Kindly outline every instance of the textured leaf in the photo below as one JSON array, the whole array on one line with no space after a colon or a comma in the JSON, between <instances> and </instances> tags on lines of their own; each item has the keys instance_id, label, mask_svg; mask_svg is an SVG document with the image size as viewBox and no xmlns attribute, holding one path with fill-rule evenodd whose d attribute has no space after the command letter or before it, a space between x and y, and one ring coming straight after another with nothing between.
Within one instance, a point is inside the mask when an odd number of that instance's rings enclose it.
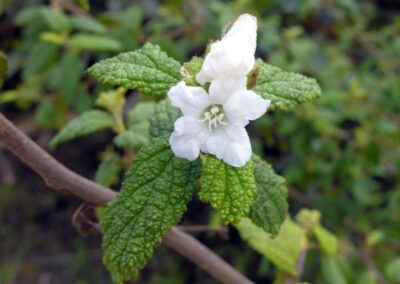
<instances>
[{"instance_id":1,"label":"textured leaf","mask_svg":"<svg viewBox=\"0 0 400 284\"><path fill-rule=\"evenodd\" d=\"M118 175L122 168L121 164L120 163L120 158L118 155L114 154L108 157L104 160L102 161L97 170L95 176L95 181L100 184L105 185L103 186L109 187L116 183L118 179Z\"/></svg>"},{"instance_id":2,"label":"textured leaf","mask_svg":"<svg viewBox=\"0 0 400 284\"><path fill-rule=\"evenodd\" d=\"M114 142L118 147L125 148L139 149L141 147L145 145L150 141L150 137L149 128L150 125L148 121L142 121L142 122L132 126L126 131L118 135L114 140Z\"/></svg>"},{"instance_id":3,"label":"textured leaf","mask_svg":"<svg viewBox=\"0 0 400 284\"><path fill-rule=\"evenodd\" d=\"M143 48L135 51L121 54L115 57L103 60L97 63L88 69L89 74L100 81L108 84L122 86L131 89L138 89L142 94L159 95L165 95L170 88L179 82L180 78L180 64L172 58L168 57L166 53L160 50L159 46L146 43Z\"/></svg>"},{"instance_id":4,"label":"textured leaf","mask_svg":"<svg viewBox=\"0 0 400 284\"><path fill-rule=\"evenodd\" d=\"M218 159L212 155L208 155L204 160L203 167L203 171L201 189L199 193L200 199L204 202L208 202L215 208L219 209L221 212L221 217L225 223L236 223L240 221L240 218L246 216L249 212L252 203L257 192L253 170L253 165L251 161L241 168L233 167Z\"/></svg>"},{"instance_id":5,"label":"textured leaf","mask_svg":"<svg viewBox=\"0 0 400 284\"><path fill-rule=\"evenodd\" d=\"M301 252L305 247L307 242L305 230L293 222L289 219L286 219L282 226L280 231L276 238L273 238L261 228L252 223L250 219L244 218L236 225L242 238L252 247L258 252L264 256L273 263L281 270L295 277L297 273L296 264Z\"/></svg>"},{"instance_id":6,"label":"textured leaf","mask_svg":"<svg viewBox=\"0 0 400 284\"><path fill-rule=\"evenodd\" d=\"M69 39L68 44L69 47L80 50L99 51L99 52L104 51L120 51L122 48L121 44L116 40L106 36L96 35L90 34L81 33L74 35Z\"/></svg>"},{"instance_id":7,"label":"textured leaf","mask_svg":"<svg viewBox=\"0 0 400 284\"><path fill-rule=\"evenodd\" d=\"M8 70L7 58L3 52L0 52L0 88L2 87L4 80L6 77Z\"/></svg>"},{"instance_id":8,"label":"textured leaf","mask_svg":"<svg viewBox=\"0 0 400 284\"><path fill-rule=\"evenodd\" d=\"M287 190L284 179L275 173L271 166L254 154L252 158L254 168L254 172L257 188L257 194L251 207L249 218L258 226L262 228L267 232L271 233L272 236L276 236L278 233L281 225L284 221L288 210L287 195Z\"/></svg>"},{"instance_id":9,"label":"textured leaf","mask_svg":"<svg viewBox=\"0 0 400 284\"><path fill-rule=\"evenodd\" d=\"M277 67L264 63L260 58L255 62L258 69L257 82L253 90L265 99L272 100L270 109L277 109L287 111L293 109L299 104L313 100L319 97L321 92L320 88L316 80L296 73L286 72Z\"/></svg>"},{"instance_id":10,"label":"textured leaf","mask_svg":"<svg viewBox=\"0 0 400 284\"><path fill-rule=\"evenodd\" d=\"M127 119L128 125L129 127L143 121L147 121L151 118L154 113L156 104L153 102L140 102L130 109L127 115Z\"/></svg>"},{"instance_id":11,"label":"textured leaf","mask_svg":"<svg viewBox=\"0 0 400 284\"><path fill-rule=\"evenodd\" d=\"M169 99L164 99L158 103L155 107L154 115L150 119L151 126L150 127L150 133L153 137L157 137L168 134L172 133L174 126L174 122L181 116L181 112L177 107L172 106Z\"/></svg>"},{"instance_id":12,"label":"textured leaf","mask_svg":"<svg viewBox=\"0 0 400 284\"><path fill-rule=\"evenodd\" d=\"M201 169L199 160L192 162L175 157L171 150L166 137L161 137L149 145L141 149L137 156L133 166L127 173L121 191L113 202L108 207L102 223L102 227L104 234L103 246L105 263L110 270L116 283L120 283L133 277L146 263L152 255L154 247L159 245L163 236L174 224L178 223L190 199Z\"/></svg>"},{"instance_id":13,"label":"textured leaf","mask_svg":"<svg viewBox=\"0 0 400 284\"><path fill-rule=\"evenodd\" d=\"M338 242L336 237L331 233L319 225L318 225L313 228L313 231L317 239L321 249L323 251L328 255L333 255L337 252L338 246Z\"/></svg>"},{"instance_id":14,"label":"textured leaf","mask_svg":"<svg viewBox=\"0 0 400 284\"><path fill-rule=\"evenodd\" d=\"M86 112L72 120L67 125L63 127L60 131L52 140L50 145L53 149L59 144L66 141L73 139L77 137L84 136L104 129L113 127L113 118L107 113L103 111L97 110L92 110Z\"/></svg>"}]
</instances>

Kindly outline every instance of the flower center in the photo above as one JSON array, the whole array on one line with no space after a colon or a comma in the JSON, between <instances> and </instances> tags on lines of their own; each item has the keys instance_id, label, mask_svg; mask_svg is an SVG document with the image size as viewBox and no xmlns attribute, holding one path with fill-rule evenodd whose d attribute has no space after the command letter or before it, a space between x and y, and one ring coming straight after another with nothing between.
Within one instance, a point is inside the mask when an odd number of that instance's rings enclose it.
<instances>
[{"instance_id":1,"label":"flower center","mask_svg":"<svg viewBox=\"0 0 400 284\"><path fill-rule=\"evenodd\" d=\"M208 107L207 107L204 112L202 122L204 122L208 123L208 127L210 131L214 128L216 128L221 125L226 125L225 118L225 114L224 114L222 105L212 105Z\"/></svg>"}]
</instances>

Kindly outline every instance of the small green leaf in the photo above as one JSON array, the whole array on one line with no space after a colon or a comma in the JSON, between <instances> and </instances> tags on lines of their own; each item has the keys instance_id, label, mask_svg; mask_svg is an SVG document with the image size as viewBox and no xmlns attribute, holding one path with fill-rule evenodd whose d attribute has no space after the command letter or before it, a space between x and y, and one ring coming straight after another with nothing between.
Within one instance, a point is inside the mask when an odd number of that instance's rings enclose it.
<instances>
[{"instance_id":1,"label":"small green leaf","mask_svg":"<svg viewBox=\"0 0 400 284\"><path fill-rule=\"evenodd\" d=\"M250 219L244 218L236 225L242 238L252 247L258 252L264 256L273 263L281 270L293 276L297 275L296 263L301 253L305 248L307 243L306 234L305 230L293 222L289 219L286 219L282 226L280 231L276 238L274 238L267 233L261 228L252 223Z\"/></svg>"},{"instance_id":2,"label":"small green leaf","mask_svg":"<svg viewBox=\"0 0 400 284\"><path fill-rule=\"evenodd\" d=\"M67 125L63 127L60 131L52 140L50 144L53 149L59 144L66 141L79 137L88 135L95 132L108 128L112 127L114 123L112 117L106 112L98 110L92 110L86 112L72 120Z\"/></svg>"},{"instance_id":3,"label":"small green leaf","mask_svg":"<svg viewBox=\"0 0 400 284\"><path fill-rule=\"evenodd\" d=\"M113 154L108 157L102 161L97 170L94 178L96 182L107 187L109 187L116 183L118 180L118 175L122 168L120 162L120 158L117 154Z\"/></svg>"},{"instance_id":4,"label":"small green leaf","mask_svg":"<svg viewBox=\"0 0 400 284\"><path fill-rule=\"evenodd\" d=\"M220 210L222 219L226 223L236 223L240 221L240 219L248 214L252 203L257 192L253 170L253 165L251 161L241 168L233 167L218 159L214 155L209 155L204 159L203 168L203 172L201 185L201 189L199 193L200 199L204 202L208 202L215 208Z\"/></svg>"},{"instance_id":5,"label":"small green leaf","mask_svg":"<svg viewBox=\"0 0 400 284\"><path fill-rule=\"evenodd\" d=\"M83 73L83 66L77 54L72 52L66 51L63 55L59 66L60 76L59 85L59 89L65 101L71 104L77 96L78 87L81 77Z\"/></svg>"},{"instance_id":6,"label":"small green leaf","mask_svg":"<svg viewBox=\"0 0 400 284\"><path fill-rule=\"evenodd\" d=\"M89 0L74 0L75 4L77 4L80 8L86 12L89 12L90 8Z\"/></svg>"},{"instance_id":7,"label":"small green leaf","mask_svg":"<svg viewBox=\"0 0 400 284\"><path fill-rule=\"evenodd\" d=\"M325 279L324 283L331 284L343 284L348 283L339 265L337 257L330 256L322 253L321 258L322 274L324 281Z\"/></svg>"},{"instance_id":8,"label":"small green leaf","mask_svg":"<svg viewBox=\"0 0 400 284\"><path fill-rule=\"evenodd\" d=\"M286 111L294 109L298 105L302 103L314 100L320 96L321 90L316 80L296 73L286 72L277 67L264 63L261 59L257 59L256 65L259 70L256 84L253 90L265 99L271 100L271 104L270 109L275 110L277 109Z\"/></svg>"},{"instance_id":9,"label":"small green leaf","mask_svg":"<svg viewBox=\"0 0 400 284\"><path fill-rule=\"evenodd\" d=\"M79 50L84 50L95 51L99 52L106 51L113 52L120 51L122 48L121 44L116 40L106 36L96 35L90 34L80 33L72 36L71 37L68 42L68 47Z\"/></svg>"},{"instance_id":10,"label":"small green leaf","mask_svg":"<svg viewBox=\"0 0 400 284\"><path fill-rule=\"evenodd\" d=\"M145 145L149 143L150 138L149 127L150 125L148 121L142 121L142 122L129 127L130 128L126 131L122 132L122 133L115 137L114 142L117 146L123 148L127 148L138 149Z\"/></svg>"},{"instance_id":11,"label":"small green leaf","mask_svg":"<svg viewBox=\"0 0 400 284\"><path fill-rule=\"evenodd\" d=\"M179 71L181 66L178 62L171 58L156 45L146 43L143 48L135 51L121 54L115 57L103 60L97 63L88 69L89 74L98 80L104 83L121 86L131 89L137 89L142 93L148 95L165 95L171 87L178 83L181 78Z\"/></svg>"},{"instance_id":12,"label":"small green leaf","mask_svg":"<svg viewBox=\"0 0 400 284\"><path fill-rule=\"evenodd\" d=\"M203 58L198 57L194 57L188 62L184 63L182 68L180 72L183 77L183 79L188 86L197 86L201 85L196 81L196 76L199 72L203 64L204 60Z\"/></svg>"},{"instance_id":13,"label":"small green leaf","mask_svg":"<svg viewBox=\"0 0 400 284\"><path fill-rule=\"evenodd\" d=\"M153 102L140 102L128 111L127 117L127 121L128 127L132 126L143 121L147 121L151 118L154 113L156 104Z\"/></svg>"},{"instance_id":14,"label":"small green leaf","mask_svg":"<svg viewBox=\"0 0 400 284\"><path fill-rule=\"evenodd\" d=\"M333 255L337 252L338 246L338 242L336 237L331 233L319 225L316 225L313 229L313 233L314 233L320 245L321 250L325 252L328 255Z\"/></svg>"},{"instance_id":15,"label":"small green leaf","mask_svg":"<svg viewBox=\"0 0 400 284\"><path fill-rule=\"evenodd\" d=\"M284 221L288 210L287 195L287 190L284 179L280 176L276 174L270 165L263 161L260 157L253 155L252 159L254 167L254 174L258 191L250 210L249 218L258 226L262 228L274 237L278 234L281 225Z\"/></svg>"},{"instance_id":16,"label":"small green leaf","mask_svg":"<svg viewBox=\"0 0 400 284\"><path fill-rule=\"evenodd\" d=\"M42 72L51 65L51 63L55 61L57 51L57 47L53 44L45 42L38 42L32 45L31 50L24 69L24 76L29 77L35 75L38 73Z\"/></svg>"},{"instance_id":17,"label":"small green leaf","mask_svg":"<svg viewBox=\"0 0 400 284\"><path fill-rule=\"evenodd\" d=\"M45 20L51 29L55 31L62 32L66 32L69 30L70 26L69 20L67 16L64 14L55 10L47 8L42 8L41 11L41 15Z\"/></svg>"},{"instance_id":18,"label":"small green leaf","mask_svg":"<svg viewBox=\"0 0 400 284\"><path fill-rule=\"evenodd\" d=\"M199 160L192 162L175 157L171 150L166 137L161 137L148 146L142 148L135 160L133 166L127 173L121 191L113 202L108 207L102 223L102 229L104 233L103 245L105 263L112 273L115 283L120 283L133 277L147 262L153 254L153 249L160 244L163 236L174 224L178 223L183 213L186 209L186 204L190 199L201 170Z\"/></svg>"},{"instance_id":19,"label":"small green leaf","mask_svg":"<svg viewBox=\"0 0 400 284\"><path fill-rule=\"evenodd\" d=\"M164 99L158 103L155 107L155 111L153 115L150 120L151 125L150 128L150 134L154 137L158 137L164 135L171 134L174 128L174 123L181 115L181 111L177 108L171 105L170 99Z\"/></svg>"},{"instance_id":20,"label":"small green leaf","mask_svg":"<svg viewBox=\"0 0 400 284\"><path fill-rule=\"evenodd\" d=\"M309 232L313 230L316 226L319 226L321 217L321 213L317 210L313 210L305 208L300 210L298 214L296 216L296 221L304 228Z\"/></svg>"},{"instance_id":21,"label":"small green leaf","mask_svg":"<svg viewBox=\"0 0 400 284\"><path fill-rule=\"evenodd\" d=\"M4 80L5 79L8 72L8 68L7 59L6 55L2 52L0 52L0 88L2 87Z\"/></svg>"},{"instance_id":22,"label":"small green leaf","mask_svg":"<svg viewBox=\"0 0 400 284\"><path fill-rule=\"evenodd\" d=\"M71 16L71 25L76 29L82 32L99 33L104 33L107 31L106 27L99 22L93 19L84 16L74 15L75 16Z\"/></svg>"}]
</instances>

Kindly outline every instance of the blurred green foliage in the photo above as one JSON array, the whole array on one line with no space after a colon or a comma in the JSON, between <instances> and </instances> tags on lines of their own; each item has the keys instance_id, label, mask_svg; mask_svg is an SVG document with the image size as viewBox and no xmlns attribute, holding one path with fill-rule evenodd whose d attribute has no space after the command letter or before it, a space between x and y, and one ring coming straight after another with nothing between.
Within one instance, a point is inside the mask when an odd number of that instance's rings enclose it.
<instances>
[{"instance_id":1,"label":"blurred green foliage","mask_svg":"<svg viewBox=\"0 0 400 284\"><path fill-rule=\"evenodd\" d=\"M248 12L259 18L258 55L268 63L289 71L298 72L316 78L322 89L322 96L317 102L306 104L288 113L270 112L249 127L254 139L253 150L273 164L275 169L286 178L289 187L290 209L293 217L304 206L320 211L322 224L336 235L337 240L319 225L313 227L307 223L308 243L319 243L323 250L308 249L302 280L314 283L377 283L381 276L389 283L400 283L400 145L400 63L400 5L394 1L366 1L344 0L322 1L310 0L300 1L288 0L188 1L168 0L160 2L153 0L133 1L89 1L74 1L87 14L81 15L47 5L44 1L28 0L26 6L2 0L0 8L2 20L0 49L8 57L8 72L0 96L1 108L16 117L30 113L42 128L56 130L65 124L69 117L94 108L96 98L106 87L97 85L84 73L87 67L100 59L137 48L147 41L160 45L169 55L182 62L197 54L202 54L209 40L219 37L220 27L241 13ZM95 179L109 186L114 182L126 158L107 147L102 155L103 161ZM246 272L254 263L255 256L250 250L236 249L232 243L227 249L234 265ZM264 258L249 276L259 283L283 279ZM175 267L161 280L154 277L151 283L179 283L184 280ZM132 144L135 150L147 141L132 142L127 136L118 140L122 148ZM13 269L1 268L0 273L11 274ZM367 263L371 258L379 274ZM110 173L114 176L101 176L99 172ZM337 246L337 252L331 252L332 246ZM142 125L139 118L133 125Z\"/></svg>"}]
</instances>

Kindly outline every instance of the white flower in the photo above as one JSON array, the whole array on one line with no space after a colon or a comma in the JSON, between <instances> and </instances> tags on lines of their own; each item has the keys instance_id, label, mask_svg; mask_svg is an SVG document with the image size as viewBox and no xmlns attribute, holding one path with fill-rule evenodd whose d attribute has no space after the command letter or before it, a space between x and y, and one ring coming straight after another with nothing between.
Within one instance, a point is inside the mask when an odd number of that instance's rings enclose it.
<instances>
[{"instance_id":1,"label":"white flower","mask_svg":"<svg viewBox=\"0 0 400 284\"><path fill-rule=\"evenodd\" d=\"M222 76L226 76L239 77L247 75L254 66L255 62L254 53L255 55L256 43L257 20L255 17L248 14L244 14L239 16L230 29L223 37L223 39L212 44L209 52L205 58L204 62L200 71L196 76L196 80L201 84L211 81Z\"/></svg>"},{"instance_id":2,"label":"white flower","mask_svg":"<svg viewBox=\"0 0 400 284\"><path fill-rule=\"evenodd\" d=\"M170 89L168 95L173 105L181 109L183 116L176 120L174 127L174 131L169 140L172 150L176 156L190 160L194 160L199 156L200 151L216 155L217 158L222 160L228 164L237 167L244 166L250 158L252 153L250 141L245 128L249 121L257 119L265 113L271 101L263 99L252 91L246 89L246 77L237 78L231 77L212 80L209 90L209 94L201 87L186 86L183 81Z\"/></svg>"}]
</instances>

